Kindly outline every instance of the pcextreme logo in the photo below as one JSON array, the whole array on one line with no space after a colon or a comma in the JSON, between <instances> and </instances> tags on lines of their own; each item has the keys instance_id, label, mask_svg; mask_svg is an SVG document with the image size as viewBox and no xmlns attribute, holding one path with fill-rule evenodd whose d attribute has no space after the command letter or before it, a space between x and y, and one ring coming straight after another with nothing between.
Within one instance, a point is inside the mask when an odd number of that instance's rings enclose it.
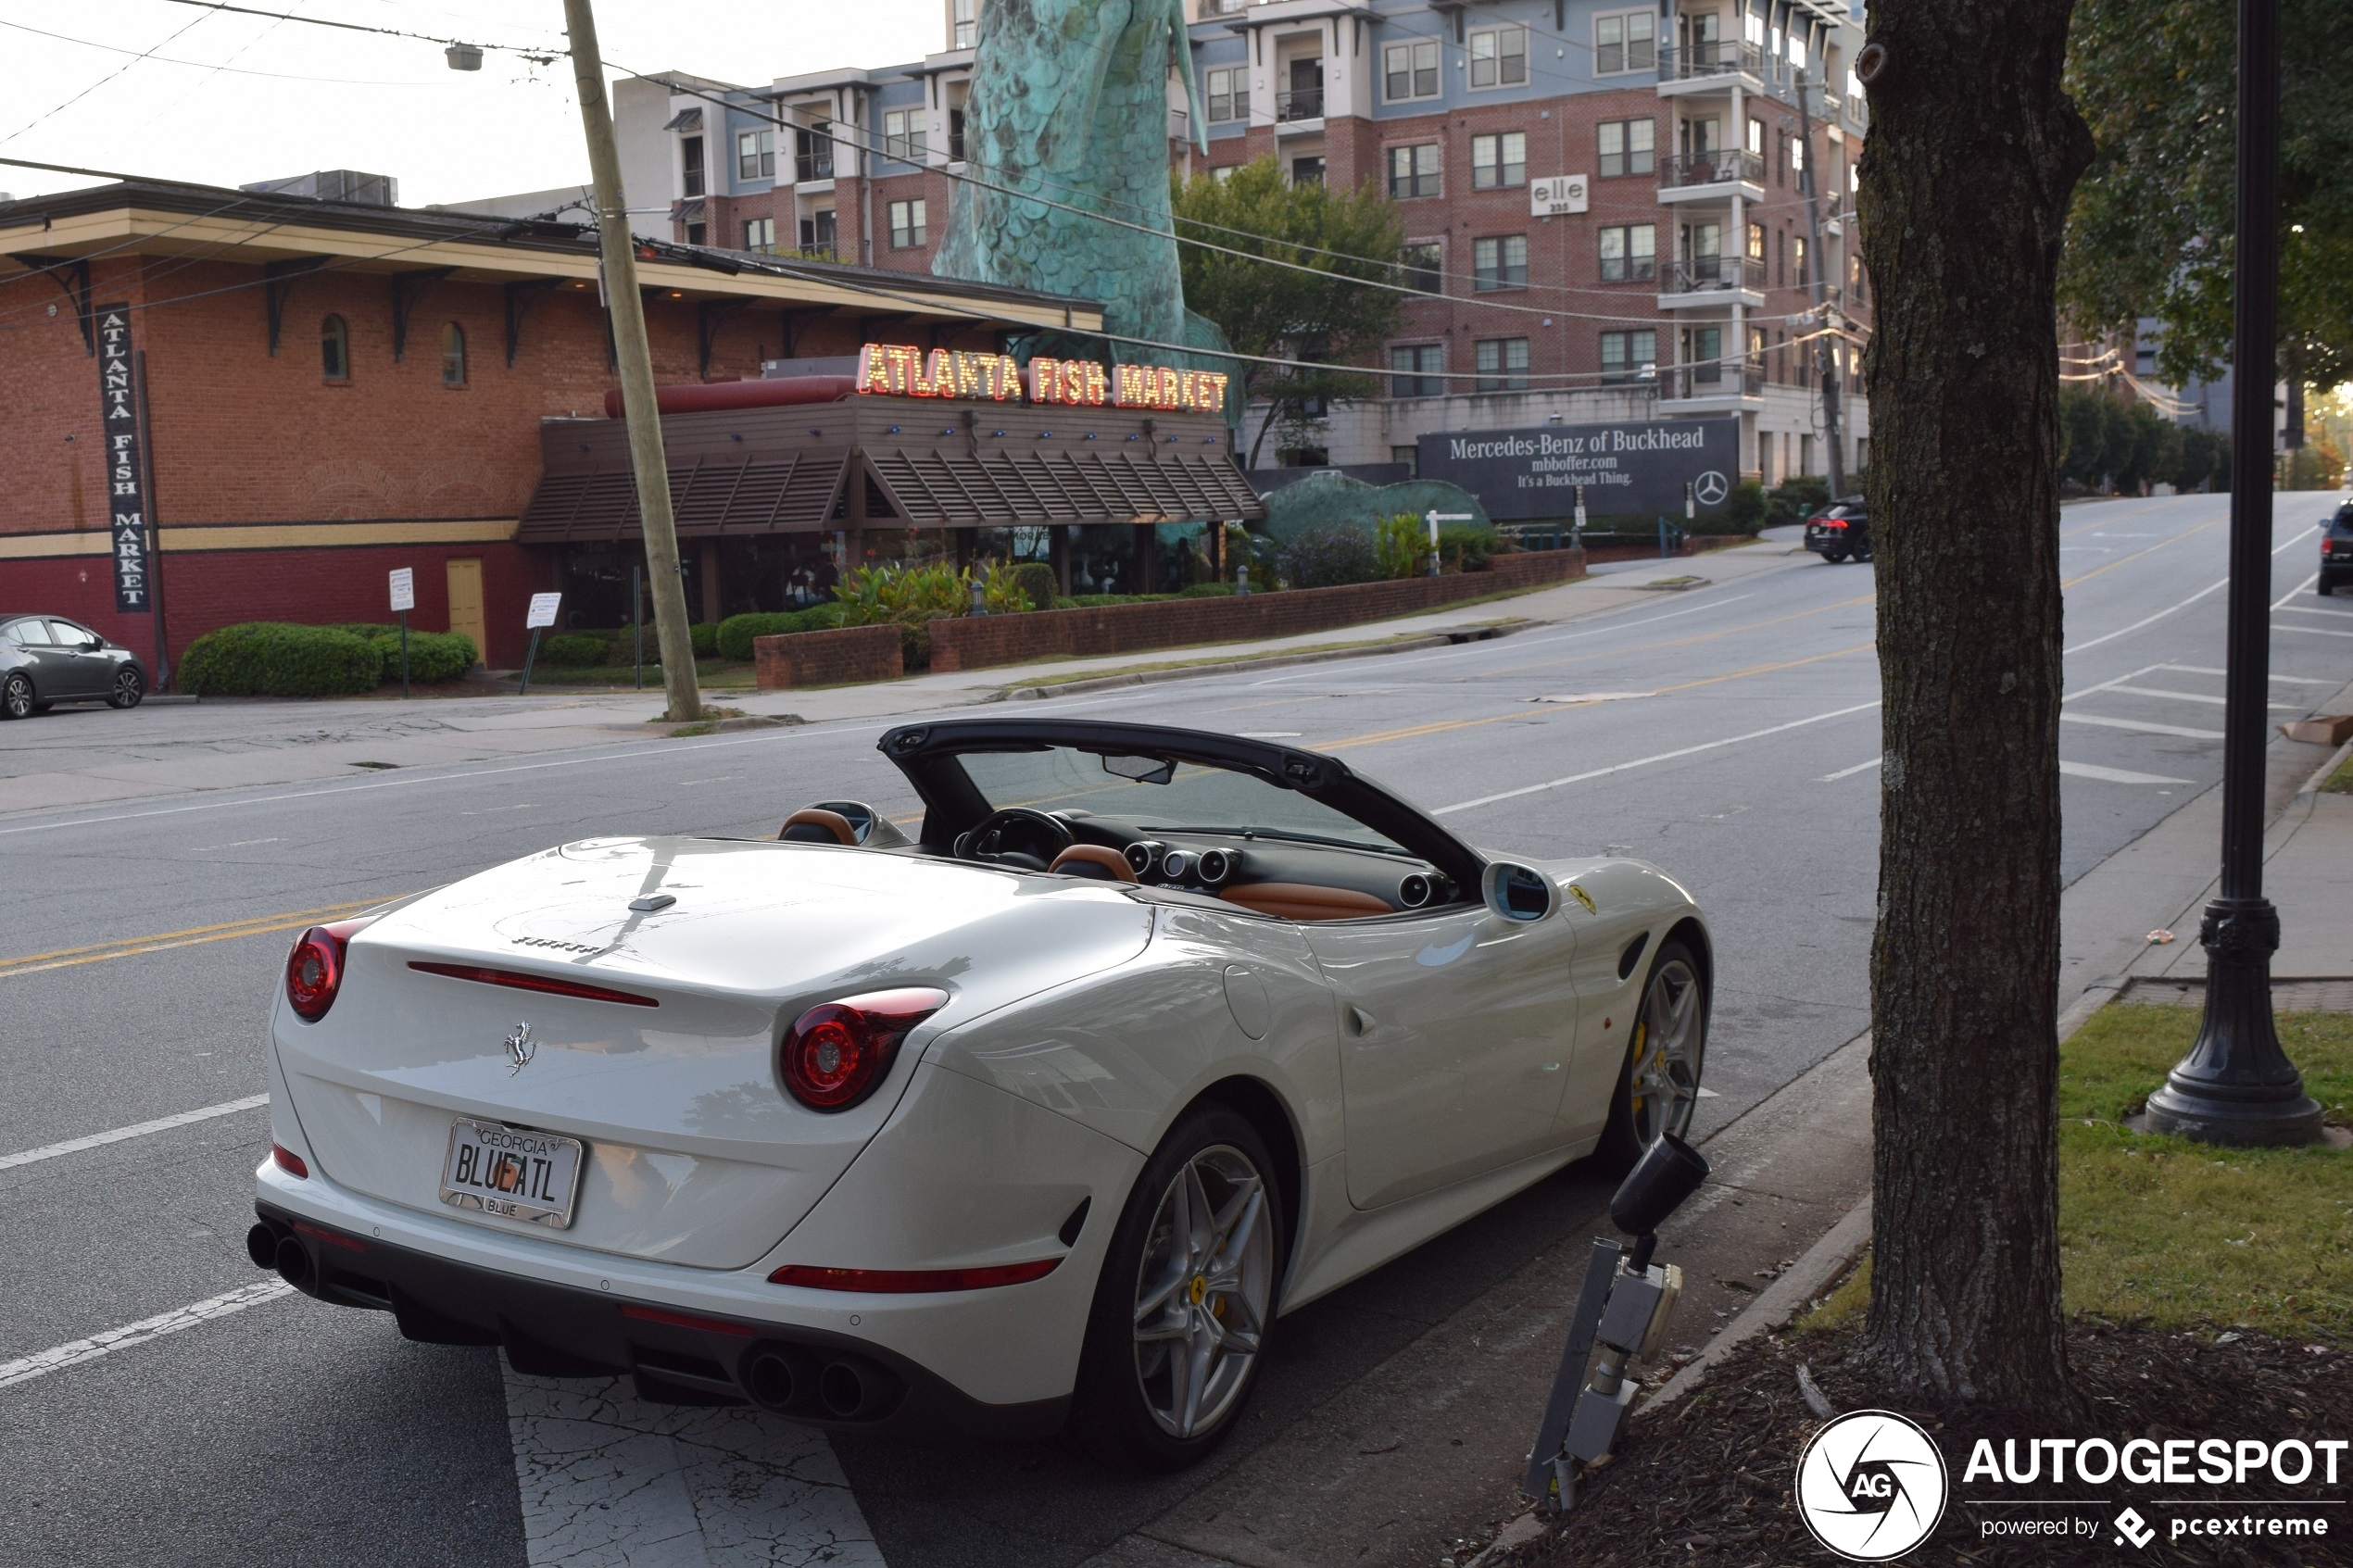
<instances>
[{"instance_id":1,"label":"pcextreme logo","mask_svg":"<svg viewBox=\"0 0 2353 1568\"><path fill-rule=\"evenodd\" d=\"M1925 1431L1908 1419L1890 1411L1869 1410L1843 1414L1818 1430L1806 1447L1797 1469L1796 1499L1801 1516L1817 1539L1834 1554L1853 1562L1881 1562L1907 1552L1931 1536L1944 1512L1949 1483L1942 1454Z\"/></svg>"}]
</instances>

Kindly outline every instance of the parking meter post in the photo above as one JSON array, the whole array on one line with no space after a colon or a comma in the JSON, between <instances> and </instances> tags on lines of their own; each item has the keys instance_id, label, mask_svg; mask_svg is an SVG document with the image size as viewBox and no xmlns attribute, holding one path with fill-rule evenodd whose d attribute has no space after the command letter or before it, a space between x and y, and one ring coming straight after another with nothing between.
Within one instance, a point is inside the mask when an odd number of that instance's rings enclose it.
<instances>
[{"instance_id":1,"label":"parking meter post","mask_svg":"<svg viewBox=\"0 0 2353 1568\"><path fill-rule=\"evenodd\" d=\"M1584 491L1584 486L1580 483L1575 487L1575 499L1572 533L1573 546L1581 550L1584 546L1583 534L1587 520Z\"/></svg>"},{"instance_id":2,"label":"parking meter post","mask_svg":"<svg viewBox=\"0 0 2353 1568\"><path fill-rule=\"evenodd\" d=\"M1435 577L1441 574L1441 566L1439 527L1439 514L1434 508L1426 513L1426 520L1428 532L1429 550L1428 575Z\"/></svg>"},{"instance_id":3,"label":"parking meter post","mask_svg":"<svg viewBox=\"0 0 2353 1568\"><path fill-rule=\"evenodd\" d=\"M525 662L522 671L519 695L527 695L529 683L535 656L536 647L540 637L540 630L535 627L531 630Z\"/></svg>"},{"instance_id":4,"label":"parking meter post","mask_svg":"<svg viewBox=\"0 0 2353 1568\"><path fill-rule=\"evenodd\" d=\"M1694 484L1688 481L1685 485L1684 506L1685 519L1688 533L1690 524L1695 521L1695 502Z\"/></svg>"},{"instance_id":5,"label":"parking meter post","mask_svg":"<svg viewBox=\"0 0 2353 1568\"><path fill-rule=\"evenodd\" d=\"M403 609L398 612L400 635L402 688L404 701L410 697L410 675L407 610Z\"/></svg>"},{"instance_id":6,"label":"parking meter post","mask_svg":"<svg viewBox=\"0 0 2353 1568\"><path fill-rule=\"evenodd\" d=\"M1587 1362L1623 1251L1619 1243L1608 1237L1595 1237L1567 1337L1522 1484L1522 1492L1554 1512L1565 1512L1573 1501L1563 1486L1566 1470L1554 1464L1562 1453L1572 1413L1584 1383Z\"/></svg>"}]
</instances>

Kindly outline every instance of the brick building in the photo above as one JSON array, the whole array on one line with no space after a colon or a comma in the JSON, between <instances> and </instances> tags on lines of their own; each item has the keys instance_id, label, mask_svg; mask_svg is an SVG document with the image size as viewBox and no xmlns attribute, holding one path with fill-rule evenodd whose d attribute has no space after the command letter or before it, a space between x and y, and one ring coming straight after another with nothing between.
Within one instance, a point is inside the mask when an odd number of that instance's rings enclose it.
<instances>
[{"instance_id":1,"label":"brick building","mask_svg":"<svg viewBox=\"0 0 2353 1568\"><path fill-rule=\"evenodd\" d=\"M0 605L70 614L147 656L167 646L172 660L202 632L242 620L385 621L387 571L415 571L418 628L468 631L494 666L520 662L528 594L560 587L593 624L620 621L623 546L535 546L516 542L522 516L543 475L543 441L565 420L602 420L614 375L593 232L570 224L404 209L368 202L137 181L0 205ZM864 338L995 349L1007 332L1101 321L1087 303L968 283L712 257L641 241L640 274L658 381L667 383L756 377L764 359L852 355ZM682 526L690 604L702 620L756 606L795 554L818 554L826 535L699 538ZM130 525L148 582L118 583L116 496L136 496Z\"/></svg>"},{"instance_id":2,"label":"brick building","mask_svg":"<svg viewBox=\"0 0 2353 1568\"><path fill-rule=\"evenodd\" d=\"M1409 301L1401 331L1377 358L1388 395L1332 408L1265 443L1265 461L1374 464L1407 461L1424 433L1627 418L1738 415L1743 470L1768 481L1828 469L1818 344L1836 347L1846 468L1867 459L1869 417L1854 346L1869 328L1869 293L1852 232L1854 170L1869 119L1849 66L1861 38L1841 0L1669 0L1660 7L1599 0L1188 0L1213 170L1272 155L1293 179L1379 183L1398 201L1407 230ZM943 0L947 50L905 66L782 77L762 87L675 93L666 128L676 238L726 247L835 256L889 271L928 272L955 178L967 174L961 130L983 0ZM1171 82L1171 151L1177 169L1195 172L1186 98Z\"/></svg>"}]
</instances>

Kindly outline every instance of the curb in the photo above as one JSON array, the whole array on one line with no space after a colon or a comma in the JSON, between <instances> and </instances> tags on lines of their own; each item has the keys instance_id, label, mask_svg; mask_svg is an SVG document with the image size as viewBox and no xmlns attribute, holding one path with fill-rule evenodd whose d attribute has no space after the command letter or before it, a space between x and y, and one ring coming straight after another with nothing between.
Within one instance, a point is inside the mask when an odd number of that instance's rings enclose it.
<instances>
[{"instance_id":1,"label":"curb","mask_svg":"<svg viewBox=\"0 0 2353 1568\"><path fill-rule=\"evenodd\" d=\"M1631 1413L1638 1418L1683 1396L1702 1381L1706 1371L1741 1345L1761 1334L1780 1329L1814 1301L1856 1261L1871 1241L1872 1200L1867 1196L1710 1341L1699 1356L1682 1368ZM2094 983L2057 1019L2056 1038L2063 1042L2125 987L2124 977L2114 976Z\"/></svg>"},{"instance_id":2,"label":"curb","mask_svg":"<svg viewBox=\"0 0 2353 1568\"><path fill-rule=\"evenodd\" d=\"M1420 650L1489 640L1552 622L1524 620L1358 647L1144 671L1098 677L1084 677L1050 685L1026 686L1005 685L977 699L979 703L1037 700L1116 688Z\"/></svg>"}]
</instances>

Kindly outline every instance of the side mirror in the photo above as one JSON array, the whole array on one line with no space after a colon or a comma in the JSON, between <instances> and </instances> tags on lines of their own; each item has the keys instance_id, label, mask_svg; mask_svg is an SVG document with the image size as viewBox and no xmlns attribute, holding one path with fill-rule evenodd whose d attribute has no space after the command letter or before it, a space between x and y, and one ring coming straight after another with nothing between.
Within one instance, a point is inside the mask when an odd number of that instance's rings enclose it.
<instances>
[{"instance_id":1,"label":"side mirror","mask_svg":"<svg viewBox=\"0 0 2353 1568\"><path fill-rule=\"evenodd\" d=\"M1539 921L1552 914L1558 906L1558 889L1552 879L1529 867L1508 862L1489 863L1482 874L1481 888L1483 900L1491 910L1508 920L1523 922Z\"/></svg>"}]
</instances>

